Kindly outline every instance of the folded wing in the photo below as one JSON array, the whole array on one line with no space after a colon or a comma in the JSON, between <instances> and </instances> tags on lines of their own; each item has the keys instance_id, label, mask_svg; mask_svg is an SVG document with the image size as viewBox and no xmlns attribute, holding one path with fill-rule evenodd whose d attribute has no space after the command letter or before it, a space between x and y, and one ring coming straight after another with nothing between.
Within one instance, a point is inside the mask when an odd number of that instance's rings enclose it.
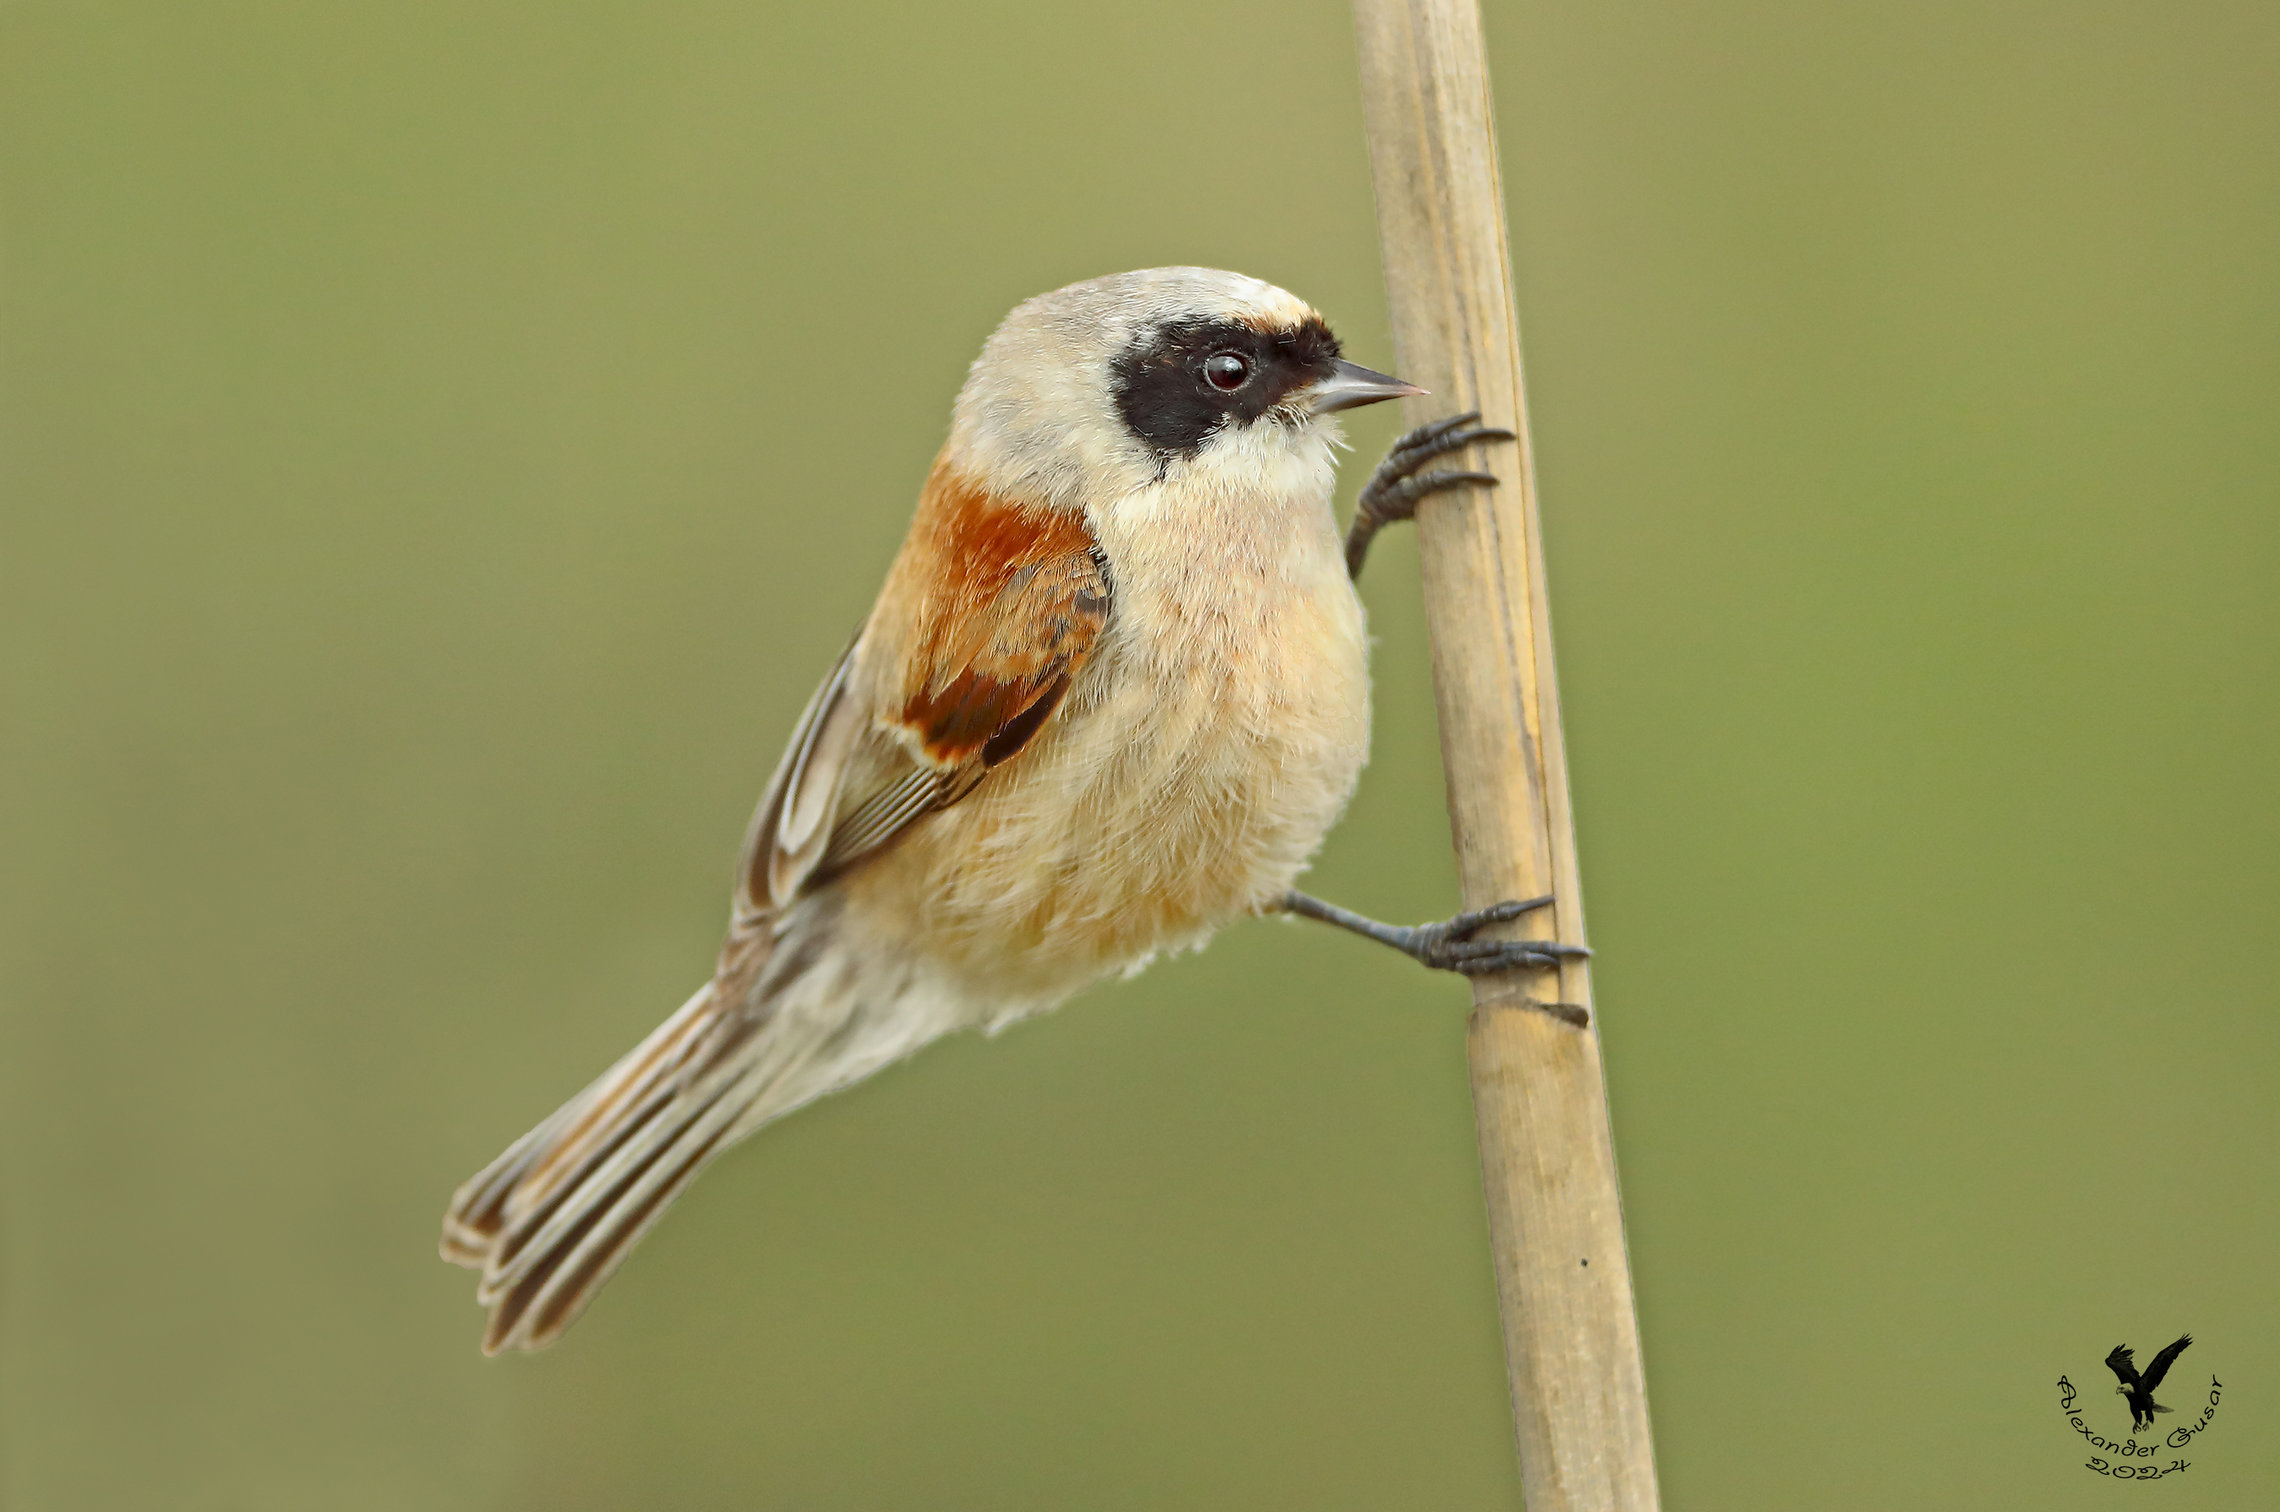
<instances>
[{"instance_id":1,"label":"folded wing","mask_svg":"<svg viewBox=\"0 0 2280 1512\"><path fill-rule=\"evenodd\" d=\"M1107 568L1081 516L998 499L938 466L925 491L909 538L870 621L810 705L751 829L740 874L743 910L762 915L781 910L809 884L874 854L919 820L966 797L990 772L1025 749L1054 716L1110 620L1111 589Z\"/></svg>"},{"instance_id":2,"label":"folded wing","mask_svg":"<svg viewBox=\"0 0 2280 1512\"><path fill-rule=\"evenodd\" d=\"M877 609L809 702L748 831L731 928L713 979L643 1043L459 1190L445 1218L444 1257L482 1270L478 1299L491 1309L485 1351L544 1347L570 1325L635 1243L712 1157L813 1089L822 1040L786 1030L775 1012L776 977L797 975L775 957L778 925L801 893L880 852L924 817L960 800L1031 744L1058 712L1110 618L1110 577L1081 518L998 500L937 468Z\"/></svg>"}]
</instances>

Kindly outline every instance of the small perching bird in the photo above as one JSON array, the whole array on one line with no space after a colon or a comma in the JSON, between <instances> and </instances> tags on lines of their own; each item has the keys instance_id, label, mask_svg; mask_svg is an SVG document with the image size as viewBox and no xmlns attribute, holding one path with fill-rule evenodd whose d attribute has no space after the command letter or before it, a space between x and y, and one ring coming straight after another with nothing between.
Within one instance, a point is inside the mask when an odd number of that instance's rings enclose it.
<instances>
[{"instance_id":1,"label":"small perching bird","mask_svg":"<svg viewBox=\"0 0 2280 1512\"><path fill-rule=\"evenodd\" d=\"M1435 491L1494 478L1420 467L1479 440L1511 438L1465 415L1411 432L1377 472L1343 543L1331 515L1337 411L1423 391L1345 360L1323 318L1282 289L1229 272L1169 267L1084 282L1025 302L991 336L957 399L951 427L877 604L804 712L745 839L728 934L712 978L648 1039L458 1190L444 1219L443 1256L480 1270L486 1352L543 1346L561 1334L637 1240L713 1156L762 1125L965 1027L995 1030L1251 914L1287 910L1341 924L1439 967L1470 974L1555 964L1581 946L1474 938L1551 900L1509 902L1417 929L1377 924L1291 890L1353 789L1368 750L1369 704L1363 612L1351 584L1373 533Z\"/></svg>"},{"instance_id":2,"label":"small perching bird","mask_svg":"<svg viewBox=\"0 0 2280 1512\"><path fill-rule=\"evenodd\" d=\"M2106 1358L2105 1363L2121 1382L2115 1392L2126 1397L2131 1411L2133 1432L2142 1431L2151 1424L2156 1413L2169 1413L2173 1409L2154 1402L2152 1394L2178 1356L2194 1341L2188 1333L2160 1351L2141 1375L2135 1367L2132 1349L2125 1345L2116 1347Z\"/></svg>"}]
</instances>

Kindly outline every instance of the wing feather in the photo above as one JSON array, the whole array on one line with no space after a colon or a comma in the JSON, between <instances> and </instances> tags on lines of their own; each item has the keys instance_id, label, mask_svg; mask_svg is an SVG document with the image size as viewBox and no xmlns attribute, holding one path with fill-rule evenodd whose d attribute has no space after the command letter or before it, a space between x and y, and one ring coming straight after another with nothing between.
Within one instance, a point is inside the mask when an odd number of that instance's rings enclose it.
<instances>
[{"instance_id":1,"label":"wing feather","mask_svg":"<svg viewBox=\"0 0 2280 1512\"><path fill-rule=\"evenodd\" d=\"M2163 1349L2157 1354L2143 1373L2141 1379L2144 1389L2149 1393L2159 1384L2177 1357L2194 1341L2188 1333Z\"/></svg>"},{"instance_id":2,"label":"wing feather","mask_svg":"<svg viewBox=\"0 0 2280 1512\"><path fill-rule=\"evenodd\" d=\"M827 871L836 871L876 850L918 817L943 806L952 782L949 775L927 768L914 766L895 782L879 791L839 822L820 866Z\"/></svg>"},{"instance_id":3,"label":"wing feather","mask_svg":"<svg viewBox=\"0 0 2280 1512\"><path fill-rule=\"evenodd\" d=\"M808 702L757 810L744 845L734 917L713 980L650 1038L459 1190L444 1224L443 1254L483 1271L478 1297L492 1309L485 1350L541 1347L560 1333L677 1194L742 1131L782 1110L793 1073L837 1038L775 1009L769 973L801 970L799 949L777 954L776 914L819 878L876 854L925 817L957 802L1032 744L1064 709L1111 613L1108 570L1079 516L998 501L938 465L877 609Z\"/></svg>"},{"instance_id":4,"label":"wing feather","mask_svg":"<svg viewBox=\"0 0 2280 1512\"><path fill-rule=\"evenodd\" d=\"M816 858L809 842L835 798L848 742L845 735L851 723L858 731L862 722L860 707L850 696L861 640L859 635L834 665L805 708L749 825L738 867L738 915L768 914L791 900ZM785 846L786 818L794 812L817 815L803 822L798 845ZM833 732L832 740L824 740L827 725Z\"/></svg>"},{"instance_id":5,"label":"wing feather","mask_svg":"<svg viewBox=\"0 0 2280 1512\"><path fill-rule=\"evenodd\" d=\"M1105 562L1081 517L1069 511L1008 503L937 464L877 609L807 707L750 829L739 874L745 909L757 915L780 910L812 882L878 853L913 824L962 800L994 769L1024 750L1056 715L1111 617L1111 587Z\"/></svg>"},{"instance_id":6,"label":"wing feather","mask_svg":"<svg viewBox=\"0 0 2280 1512\"><path fill-rule=\"evenodd\" d=\"M843 696L853 657L844 655L820 694L817 717L806 726L795 758L777 828L776 843L780 851L796 854L824 830L824 822L833 809L841 766L861 727L860 710Z\"/></svg>"}]
</instances>

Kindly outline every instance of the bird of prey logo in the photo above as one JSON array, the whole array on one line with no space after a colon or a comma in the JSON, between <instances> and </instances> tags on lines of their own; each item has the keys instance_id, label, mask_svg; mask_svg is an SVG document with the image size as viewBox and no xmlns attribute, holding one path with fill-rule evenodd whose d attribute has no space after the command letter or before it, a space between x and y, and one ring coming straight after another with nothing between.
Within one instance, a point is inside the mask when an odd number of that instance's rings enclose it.
<instances>
[{"instance_id":1,"label":"bird of prey logo","mask_svg":"<svg viewBox=\"0 0 2280 1512\"><path fill-rule=\"evenodd\" d=\"M2116 1393L2127 1397L2132 1415L2133 1432L2141 1431L2151 1424L2155 1413L2169 1413L2172 1409L2154 1402L2152 1394L2176 1359L2193 1341L2188 1333L2159 1352L2142 1375L2135 1367L2132 1350L2127 1346L2118 1346L2107 1356L2105 1363L2115 1374L2121 1383Z\"/></svg>"}]
</instances>

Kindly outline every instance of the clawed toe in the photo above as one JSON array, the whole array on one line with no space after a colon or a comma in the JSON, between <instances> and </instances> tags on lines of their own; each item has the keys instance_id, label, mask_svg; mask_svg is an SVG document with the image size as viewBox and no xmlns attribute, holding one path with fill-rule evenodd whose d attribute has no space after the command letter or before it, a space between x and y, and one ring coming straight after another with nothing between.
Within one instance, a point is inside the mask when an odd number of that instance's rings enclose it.
<instances>
[{"instance_id":1,"label":"clawed toe","mask_svg":"<svg viewBox=\"0 0 2280 1512\"><path fill-rule=\"evenodd\" d=\"M1347 544L1349 572L1357 576L1372 538L1385 523L1413 518L1420 501L1432 495L1465 486L1493 487L1501 480L1486 472L1443 469L1419 472L1421 465L1481 442L1515 440L1514 431L1477 425L1481 414L1475 410L1418 427L1399 439L1362 490Z\"/></svg>"},{"instance_id":2,"label":"clawed toe","mask_svg":"<svg viewBox=\"0 0 2280 1512\"><path fill-rule=\"evenodd\" d=\"M1459 914L1445 921L1417 926L1398 926L1381 923L1294 890L1284 895L1275 905L1282 910L1329 923L1393 947L1430 968L1477 976L1524 967L1557 968L1563 961L1590 957L1591 952L1583 946L1548 940L1478 940L1473 937L1485 927L1508 922L1552 904L1551 895L1522 900L1509 900ZM1565 1011L1574 1005L1541 1005L1572 1022L1584 1022Z\"/></svg>"},{"instance_id":3,"label":"clawed toe","mask_svg":"<svg viewBox=\"0 0 2280 1512\"><path fill-rule=\"evenodd\" d=\"M1438 952L1427 952L1418 957L1423 964L1469 976L1486 975L1518 968L1549 968L1558 965L1560 957L1573 952L1546 942L1520 941L1451 945Z\"/></svg>"},{"instance_id":4,"label":"clawed toe","mask_svg":"<svg viewBox=\"0 0 2280 1512\"><path fill-rule=\"evenodd\" d=\"M1551 905L1555 900L1553 895L1548 894L1524 900L1507 900L1478 909L1463 912L1433 927L1443 930L1453 939L1463 939L1492 924L1507 922Z\"/></svg>"},{"instance_id":5,"label":"clawed toe","mask_svg":"<svg viewBox=\"0 0 2280 1512\"><path fill-rule=\"evenodd\" d=\"M1477 941L1444 940L1421 943L1411 954L1426 966L1475 976L1523 967L1555 968L1561 960L1586 957L1590 953L1584 948L1548 941Z\"/></svg>"},{"instance_id":6,"label":"clawed toe","mask_svg":"<svg viewBox=\"0 0 2280 1512\"><path fill-rule=\"evenodd\" d=\"M1478 975L1521 967L1556 967L1562 959L1588 958L1588 948L1549 940L1480 941L1473 938L1481 929L1511 920L1549 905L1553 900L1549 895L1525 900L1509 900L1459 914L1448 920L1409 929L1405 950L1428 967Z\"/></svg>"},{"instance_id":7,"label":"clawed toe","mask_svg":"<svg viewBox=\"0 0 2280 1512\"><path fill-rule=\"evenodd\" d=\"M1362 506L1368 516L1381 524L1412 519L1419 503L1426 497L1461 486L1497 486L1501 480L1489 473L1438 469L1404 476L1373 484Z\"/></svg>"},{"instance_id":8,"label":"clawed toe","mask_svg":"<svg viewBox=\"0 0 2280 1512\"><path fill-rule=\"evenodd\" d=\"M1418 427L1399 438L1373 476L1373 482L1409 475L1422 463L1480 442L1514 440L1516 433L1503 428L1479 426L1480 411L1470 411Z\"/></svg>"}]
</instances>

